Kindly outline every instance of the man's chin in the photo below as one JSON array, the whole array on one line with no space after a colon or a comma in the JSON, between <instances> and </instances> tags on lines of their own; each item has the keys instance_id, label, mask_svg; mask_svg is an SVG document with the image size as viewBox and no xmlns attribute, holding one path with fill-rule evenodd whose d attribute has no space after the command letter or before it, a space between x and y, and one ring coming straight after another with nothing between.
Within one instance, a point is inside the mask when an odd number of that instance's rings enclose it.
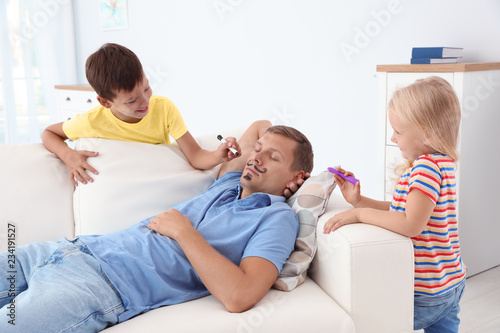
<instances>
[{"instance_id":1,"label":"man's chin","mask_svg":"<svg viewBox=\"0 0 500 333\"><path fill-rule=\"evenodd\" d=\"M243 181L247 181L248 182L252 181L252 180L254 176L251 172L244 172L241 177L240 179L243 184Z\"/></svg>"}]
</instances>

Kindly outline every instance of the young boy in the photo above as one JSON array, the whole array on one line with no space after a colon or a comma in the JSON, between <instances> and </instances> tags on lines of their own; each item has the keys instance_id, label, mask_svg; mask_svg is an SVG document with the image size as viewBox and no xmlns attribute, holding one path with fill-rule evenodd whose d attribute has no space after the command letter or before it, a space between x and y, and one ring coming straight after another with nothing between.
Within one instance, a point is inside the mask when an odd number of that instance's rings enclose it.
<instances>
[{"instance_id":1,"label":"young boy","mask_svg":"<svg viewBox=\"0 0 500 333\"><path fill-rule=\"evenodd\" d=\"M109 43L104 45L86 60L86 75L89 83L98 94L97 98L101 105L66 121L48 126L41 135L44 146L63 161L68 168L71 181L76 187L79 182L86 184L93 181L87 172L98 173L87 161L87 157L96 157L99 152L85 151L76 151L68 147L64 141L68 139L75 140L82 137L92 137L117 140L134 141L155 144L163 143L170 144L169 135L175 140L193 167L199 169L209 169L223 162L228 161L236 157L228 148L234 148L240 153L240 149L234 138L229 138L214 151L208 151L201 148L189 132L176 106L167 98L153 95L139 59L132 51L120 45Z\"/></svg>"}]
</instances>

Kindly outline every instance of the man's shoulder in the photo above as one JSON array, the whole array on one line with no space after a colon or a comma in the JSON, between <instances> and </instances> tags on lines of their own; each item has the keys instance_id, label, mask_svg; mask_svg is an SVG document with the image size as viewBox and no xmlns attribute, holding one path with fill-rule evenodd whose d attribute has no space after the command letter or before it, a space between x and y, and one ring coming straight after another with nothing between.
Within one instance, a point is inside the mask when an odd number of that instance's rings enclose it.
<instances>
[{"instance_id":1,"label":"man's shoulder","mask_svg":"<svg viewBox=\"0 0 500 333\"><path fill-rule=\"evenodd\" d=\"M269 206L269 213L273 215L280 216L280 219L291 219L295 220L297 216L293 209L290 206L286 201L279 201L273 200L271 197L271 202Z\"/></svg>"}]
</instances>

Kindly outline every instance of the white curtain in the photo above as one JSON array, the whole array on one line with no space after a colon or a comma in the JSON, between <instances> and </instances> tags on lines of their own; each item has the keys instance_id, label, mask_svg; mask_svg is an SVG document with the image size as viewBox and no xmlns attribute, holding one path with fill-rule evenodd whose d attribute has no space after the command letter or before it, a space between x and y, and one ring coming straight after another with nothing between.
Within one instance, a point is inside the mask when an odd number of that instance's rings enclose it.
<instances>
[{"instance_id":1,"label":"white curtain","mask_svg":"<svg viewBox=\"0 0 500 333\"><path fill-rule=\"evenodd\" d=\"M76 51L74 33L73 5L71 0L0 0L0 89L0 143L17 143L40 142L40 134L46 126L55 123L57 108L54 85L61 84L72 84L77 82Z\"/></svg>"}]
</instances>

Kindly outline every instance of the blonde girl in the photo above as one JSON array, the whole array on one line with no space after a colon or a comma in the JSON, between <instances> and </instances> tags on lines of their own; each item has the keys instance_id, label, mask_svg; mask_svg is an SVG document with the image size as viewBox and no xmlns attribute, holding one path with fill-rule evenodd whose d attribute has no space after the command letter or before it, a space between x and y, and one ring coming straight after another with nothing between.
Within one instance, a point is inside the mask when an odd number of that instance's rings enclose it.
<instances>
[{"instance_id":1,"label":"blonde girl","mask_svg":"<svg viewBox=\"0 0 500 333\"><path fill-rule=\"evenodd\" d=\"M337 176L335 178L345 199L356 208L336 215L329 219L324 227L324 233L329 233L346 224L361 222L379 226L411 238L414 246L415 262L414 307L414 330L424 329L426 333L437 332L458 332L459 320L459 302L465 285L466 269L461 259L458 232L455 163L458 159L457 144L460 121L460 106L454 90L448 82L438 77L429 77L395 92L388 106L388 117L394 132L391 141L398 145L407 163L396 187L392 202L377 201L360 195L360 181L354 185ZM346 175L353 174L340 169Z\"/></svg>"}]
</instances>

